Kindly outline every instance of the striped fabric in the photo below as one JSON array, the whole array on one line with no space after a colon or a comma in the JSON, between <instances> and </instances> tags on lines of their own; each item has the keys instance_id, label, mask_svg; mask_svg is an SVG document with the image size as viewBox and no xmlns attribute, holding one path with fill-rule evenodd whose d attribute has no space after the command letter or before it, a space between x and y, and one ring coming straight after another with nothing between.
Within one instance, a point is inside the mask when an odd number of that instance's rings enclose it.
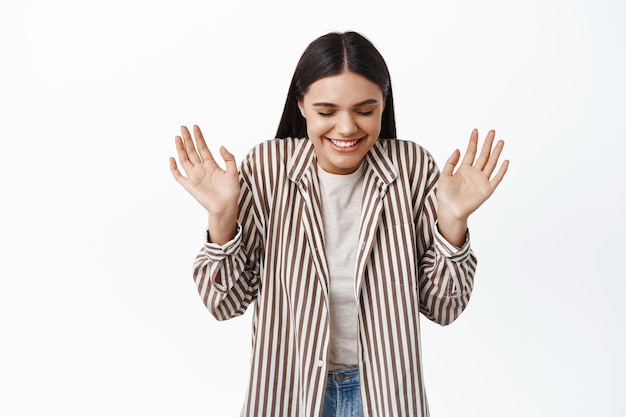
<instances>
[{"instance_id":1,"label":"striped fabric","mask_svg":"<svg viewBox=\"0 0 626 417\"><path fill-rule=\"evenodd\" d=\"M202 300L218 321L241 315L254 300L252 355L249 384L242 416L316 417L321 413L326 381L329 338L329 276L326 262L317 167L313 145L308 139L278 139L261 143L252 150L242 164L239 224L236 236L224 246L206 243L195 260L194 277ZM438 170L430 154L414 142L393 139L376 141L365 160L362 209L354 288L359 310L358 349L364 415L384 417L427 416L428 412L421 361L419 312L443 326L457 318L469 301L476 263L468 238L460 250L446 242L436 230L436 186Z\"/></svg>"}]
</instances>

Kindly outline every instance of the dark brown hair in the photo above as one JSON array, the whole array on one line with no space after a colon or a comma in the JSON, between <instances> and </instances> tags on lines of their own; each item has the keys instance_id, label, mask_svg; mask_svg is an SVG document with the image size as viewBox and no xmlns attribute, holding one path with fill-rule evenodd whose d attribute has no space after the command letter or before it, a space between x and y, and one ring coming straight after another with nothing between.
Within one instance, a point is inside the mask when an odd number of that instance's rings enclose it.
<instances>
[{"instance_id":1,"label":"dark brown hair","mask_svg":"<svg viewBox=\"0 0 626 417\"><path fill-rule=\"evenodd\" d=\"M385 99L385 108L381 117L381 125L380 138L396 138L396 131L393 98L390 76L387 66L382 56L372 43L357 32L331 32L316 39L306 48L297 65L292 78L280 123L275 138L299 137L307 137L306 120L302 115L298 107L298 102L302 100L309 86L316 81L322 78L340 74L346 69L352 72L363 76L379 86Z\"/></svg>"}]
</instances>

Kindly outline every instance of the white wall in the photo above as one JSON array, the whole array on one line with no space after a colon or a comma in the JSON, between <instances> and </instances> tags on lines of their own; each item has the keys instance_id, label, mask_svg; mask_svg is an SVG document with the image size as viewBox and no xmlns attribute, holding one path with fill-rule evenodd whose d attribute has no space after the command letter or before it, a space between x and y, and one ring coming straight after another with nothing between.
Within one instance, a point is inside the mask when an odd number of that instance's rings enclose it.
<instances>
[{"instance_id":1,"label":"white wall","mask_svg":"<svg viewBox=\"0 0 626 417\"><path fill-rule=\"evenodd\" d=\"M480 261L474 294L468 309L454 325L444 328L423 321L425 368L432 416L624 416L626 409L622 397L626 387L626 345L623 304L626 274L619 266L624 250L624 139L626 51L625 4L611 0L441 1L268 1L194 2L194 1L4 1L0 7L0 201L0 415L10 417L41 415L86 416L236 416L242 404L249 360L250 315L218 324L203 307L191 279L191 263L202 243L206 217L199 205L170 177L167 158L174 153L173 138L181 124L200 124L213 149L226 144L240 159L251 146L274 135L295 62L310 40L330 30L358 30L370 38L386 57L393 75L399 135L425 145L441 164L456 147L464 148L471 129L496 129L512 165L496 194L470 219L473 244Z\"/></svg>"}]
</instances>

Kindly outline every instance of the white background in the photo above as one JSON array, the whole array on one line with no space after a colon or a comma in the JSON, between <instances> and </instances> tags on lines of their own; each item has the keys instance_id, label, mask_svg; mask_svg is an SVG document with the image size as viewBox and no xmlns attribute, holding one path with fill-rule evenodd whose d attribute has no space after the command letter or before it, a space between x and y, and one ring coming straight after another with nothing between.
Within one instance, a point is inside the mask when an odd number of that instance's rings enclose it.
<instances>
[{"instance_id":1,"label":"white background","mask_svg":"<svg viewBox=\"0 0 626 417\"><path fill-rule=\"evenodd\" d=\"M510 170L497 192L470 220L473 247L480 260L474 294L466 312L453 325L443 328L423 320L424 364L432 416L623 416L626 412L626 345L623 301L626 275L621 267L625 235L624 170L626 98L626 6L617 0L433 1L220 1L77 1L3 1L0 7L0 416L236 416L243 402L249 360L251 315L218 324L201 303L191 277L192 262L203 241L207 215L172 178L167 165L180 124L200 124L213 150L223 143L240 158L256 143L274 136L296 60L311 40L331 30L357 30L369 37L387 59L394 85L399 137L417 141L431 151L441 165L456 147L464 148L471 129L478 128L482 137L492 127L506 143L505 156L511 160Z\"/></svg>"}]
</instances>

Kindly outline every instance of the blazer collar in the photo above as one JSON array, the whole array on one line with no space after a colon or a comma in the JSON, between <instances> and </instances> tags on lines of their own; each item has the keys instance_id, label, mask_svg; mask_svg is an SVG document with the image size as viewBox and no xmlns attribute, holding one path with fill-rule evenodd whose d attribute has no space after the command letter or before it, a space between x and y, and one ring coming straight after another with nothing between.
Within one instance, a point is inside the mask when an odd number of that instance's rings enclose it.
<instances>
[{"instance_id":1,"label":"blazer collar","mask_svg":"<svg viewBox=\"0 0 626 417\"><path fill-rule=\"evenodd\" d=\"M397 178L398 174L397 169L390 158L386 149L388 141L394 139L379 139L374 144L370 150L366 155L364 161L365 165L365 171L371 171L379 180L380 185L387 187ZM287 168L288 178L295 183L300 183L304 177L314 174L316 171L317 160L312 142L307 138L299 140L292 155L290 157L287 163Z\"/></svg>"}]
</instances>

